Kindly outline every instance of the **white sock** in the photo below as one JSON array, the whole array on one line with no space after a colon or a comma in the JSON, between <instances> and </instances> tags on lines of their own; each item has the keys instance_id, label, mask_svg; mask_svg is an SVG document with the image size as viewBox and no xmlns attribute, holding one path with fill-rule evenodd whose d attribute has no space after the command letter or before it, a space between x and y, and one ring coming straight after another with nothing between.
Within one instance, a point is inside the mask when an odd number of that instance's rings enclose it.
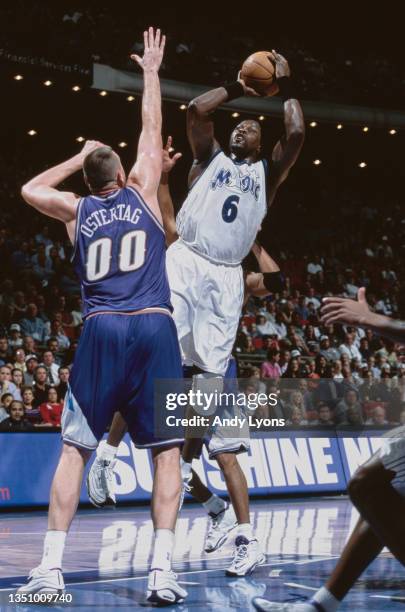
<instances>
[{"instance_id":1,"label":"white sock","mask_svg":"<svg viewBox=\"0 0 405 612\"><path fill-rule=\"evenodd\" d=\"M107 443L103 445L98 456L101 459L107 461L111 461L115 459L117 452L118 448Z\"/></svg>"},{"instance_id":2,"label":"white sock","mask_svg":"<svg viewBox=\"0 0 405 612\"><path fill-rule=\"evenodd\" d=\"M208 514L216 515L223 511L226 507L227 503L215 494L212 495L207 501L202 503L203 506L206 510Z\"/></svg>"},{"instance_id":3,"label":"white sock","mask_svg":"<svg viewBox=\"0 0 405 612\"><path fill-rule=\"evenodd\" d=\"M250 523L242 523L238 525L237 531L237 535L236 537L241 535L245 537L249 540L255 539L254 538L252 527Z\"/></svg>"},{"instance_id":4,"label":"white sock","mask_svg":"<svg viewBox=\"0 0 405 612\"><path fill-rule=\"evenodd\" d=\"M338 608L341 602L332 595L329 590L324 587L320 588L311 599L318 603L319 603L326 612L335 612Z\"/></svg>"},{"instance_id":5,"label":"white sock","mask_svg":"<svg viewBox=\"0 0 405 612\"><path fill-rule=\"evenodd\" d=\"M181 459L180 457L180 463L182 480L188 480L191 474L192 467L192 463L185 462L182 457Z\"/></svg>"},{"instance_id":6,"label":"white sock","mask_svg":"<svg viewBox=\"0 0 405 612\"><path fill-rule=\"evenodd\" d=\"M154 551L151 566L151 570L158 569L167 571L171 571L171 564L174 545L174 533L169 529L156 529L155 534Z\"/></svg>"},{"instance_id":7,"label":"white sock","mask_svg":"<svg viewBox=\"0 0 405 612\"><path fill-rule=\"evenodd\" d=\"M42 560L40 565L44 569L62 568L62 560L65 544L66 537L67 533L64 531L52 530L48 530L45 537Z\"/></svg>"}]
</instances>

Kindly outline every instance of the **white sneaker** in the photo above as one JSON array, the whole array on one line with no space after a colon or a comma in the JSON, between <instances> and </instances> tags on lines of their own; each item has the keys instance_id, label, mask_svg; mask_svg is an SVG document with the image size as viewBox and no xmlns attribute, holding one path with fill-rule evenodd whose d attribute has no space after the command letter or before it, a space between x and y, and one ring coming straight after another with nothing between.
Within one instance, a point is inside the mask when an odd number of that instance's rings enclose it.
<instances>
[{"instance_id":1,"label":"white sneaker","mask_svg":"<svg viewBox=\"0 0 405 612\"><path fill-rule=\"evenodd\" d=\"M62 573L60 569L44 569L39 566L30 571L27 583L19 588L17 592L20 593L50 593L61 594L65 591L65 586Z\"/></svg>"},{"instance_id":2,"label":"white sneaker","mask_svg":"<svg viewBox=\"0 0 405 612\"><path fill-rule=\"evenodd\" d=\"M205 552L209 553L219 549L223 545L227 538L229 533L237 524L237 519L234 511L232 505L227 504L221 512L215 515L210 513L210 524L206 540L205 548Z\"/></svg>"},{"instance_id":3,"label":"white sneaker","mask_svg":"<svg viewBox=\"0 0 405 612\"><path fill-rule=\"evenodd\" d=\"M177 575L172 571L167 571L156 569L152 569L149 574L147 592L147 601L159 605L167 605L180 603L184 601L188 594L177 582Z\"/></svg>"},{"instance_id":4,"label":"white sneaker","mask_svg":"<svg viewBox=\"0 0 405 612\"><path fill-rule=\"evenodd\" d=\"M109 461L96 457L87 476L86 483L89 499L92 504L98 508L100 508L106 505L116 505L116 499L114 491L115 487L115 478L113 470L116 460Z\"/></svg>"},{"instance_id":5,"label":"white sneaker","mask_svg":"<svg viewBox=\"0 0 405 612\"><path fill-rule=\"evenodd\" d=\"M226 571L226 575L242 577L251 574L257 566L263 564L265 561L265 557L260 551L257 539L248 540L245 536L239 535L235 541L235 549L234 558L230 566Z\"/></svg>"},{"instance_id":6,"label":"white sneaker","mask_svg":"<svg viewBox=\"0 0 405 612\"><path fill-rule=\"evenodd\" d=\"M273 602L261 597L256 597L251 600L254 608L260 612L316 612L317 608L310 603L290 603L285 603Z\"/></svg>"}]
</instances>

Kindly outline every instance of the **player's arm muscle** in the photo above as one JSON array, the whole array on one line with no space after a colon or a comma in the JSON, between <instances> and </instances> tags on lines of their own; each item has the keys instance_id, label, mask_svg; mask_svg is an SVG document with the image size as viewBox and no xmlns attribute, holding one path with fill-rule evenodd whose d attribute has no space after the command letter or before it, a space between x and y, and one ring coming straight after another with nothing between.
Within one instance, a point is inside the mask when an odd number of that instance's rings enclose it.
<instances>
[{"instance_id":1,"label":"player's arm muscle","mask_svg":"<svg viewBox=\"0 0 405 612\"><path fill-rule=\"evenodd\" d=\"M160 29L155 32L150 28L148 32L144 32L145 49L143 58L132 56L143 69L144 86L142 100L142 129L138 144L136 161L128 176L128 184L132 184L139 190L160 220L161 216L157 200L157 194L162 168L162 139L161 132L162 126L161 93L160 82L158 72L163 56L165 37L160 37Z\"/></svg>"},{"instance_id":2,"label":"player's arm muscle","mask_svg":"<svg viewBox=\"0 0 405 612\"><path fill-rule=\"evenodd\" d=\"M82 156L79 154L66 161L47 170L32 179L23 185L21 192L23 199L30 205L42 213L48 216L59 220L65 223L69 223L75 219L78 198L73 193L60 191L55 187L58 185L82 167Z\"/></svg>"},{"instance_id":3,"label":"player's arm muscle","mask_svg":"<svg viewBox=\"0 0 405 612\"><path fill-rule=\"evenodd\" d=\"M170 192L169 185L168 174L163 173L160 182L158 192L158 201L162 217L165 233L167 246L168 246L177 240L178 236L177 232L175 216L173 203Z\"/></svg>"},{"instance_id":4,"label":"player's arm muscle","mask_svg":"<svg viewBox=\"0 0 405 612\"><path fill-rule=\"evenodd\" d=\"M273 149L270 179L269 184L269 203L270 205L279 186L287 177L290 170L297 160L305 139L305 124L301 106L298 100L291 99L284 102L284 113L285 133Z\"/></svg>"},{"instance_id":5,"label":"player's arm muscle","mask_svg":"<svg viewBox=\"0 0 405 612\"><path fill-rule=\"evenodd\" d=\"M246 292L256 297L266 297L270 293L269 289L265 286L265 274L275 274L280 272L280 268L265 249L260 245L258 241L255 241L252 251L258 262L260 272L256 273L250 272L246 278Z\"/></svg>"},{"instance_id":6,"label":"player's arm muscle","mask_svg":"<svg viewBox=\"0 0 405 612\"><path fill-rule=\"evenodd\" d=\"M208 160L220 147L219 143L216 141L214 133L214 124L212 116L213 112L222 104L228 100L228 92L223 86L209 91L195 98L189 103L187 111L187 135L194 159L194 168ZM192 171L189 178L189 182L195 179L198 172Z\"/></svg>"}]
</instances>

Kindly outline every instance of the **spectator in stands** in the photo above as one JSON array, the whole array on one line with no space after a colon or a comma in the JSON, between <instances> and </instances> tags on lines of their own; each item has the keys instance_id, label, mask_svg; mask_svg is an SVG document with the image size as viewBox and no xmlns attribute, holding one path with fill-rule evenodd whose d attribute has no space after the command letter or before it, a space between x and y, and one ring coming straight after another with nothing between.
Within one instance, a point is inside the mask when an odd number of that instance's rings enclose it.
<instances>
[{"instance_id":1,"label":"spectator in stands","mask_svg":"<svg viewBox=\"0 0 405 612\"><path fill-rule=\"evenodd\" d=\"M13 401L13 397L11 393L5 393L1 395L0 402L0 422L5 419L9 417L9 407L12 401Z\"/></svg>"},{"instance_id":2,"label":"spectator in stands","mask_svg":"<svg viewBox=\"0 0 405 612\"><path fill-rule=\"evenodd\" d=\"M300 364L297 358L291 357L287 368L284 374L283 373L283 378L300 378L301 376L300 368Z\"/></svg>"},{"instance_id":3,"label":"spectator in stands","mask_svg":"<svg viewBox=\"0 0 405 612\"><path fill-rule=\"evenodd\" d=\"M24 374L26 370L26 366L25 362L26 356L25 352L23 348L19 348L15 350L14 357L14 368L20 369Z\"/></svg>"},{"instance_id":4,"label":"spectator in stands","mask_svg":"<svg viewBox=\"0 0 405 612\"><path fill-rule=\"evenodd\" d=\"M25 417L24 408L22 402L17 400L12 400L10 407L10 415L7 419L3 420L0 424L0 431L6 432L7 431L31 431L33 428Z\"/></svg>"},{"instance_id":5,"label":"spectator in stands","mask_svg":"<svg viewBox=\"0 0 405 612\"><path fill-rule=\"evenodd\" d=\"M5 364L8 363L12 355L12 351L10 347L9 346L8 340L6 336L2 336L1 338L0 336L0 366Z\"/></svg>"},{"instance_id":6,"label":"spectator in stands","mask_svg":"<svg viewBox=\"0 0 405 612\"><path fill-rule=\"evenodd\" d=\"M13 399L20 401L21 399L21 394L19 390L13 382L12 383L11 368L8 366L2 366L0 369L0 396L7 392L12 394Z\"/></svg>"},{"instance_id":7,"label":"spectator in stands","mask_svg":"<svg viewBox=\"0 0 405 612\"><path fill-rule=\"evenodd\" d=\"M39 408L34 405L34 395L33 388L29 386L25 386L22 390L22 399L24 407L26 417L31 423L35 425L40 424L41 420Z\"/></svg>"},{"instance_id":8,"label":"spectator in stands","mask_svg":"<svg viewBox=\"0 0 405 612\"><path fill-rule=\"evenodd\" d=\"M70 347L70 343L69 339L66 334L60 321L55 318L51 323L51 329L50 336L47 337L46 340L53 338L58 341L58 348L63 351L68 349Z\"/></svg>"},{"instance_id":9,"label":"spectator in stands","mask_svg":"<svg viewBox=\"0 0 405 612\"><path fill-rule=\"evenodd\" d=\"M316 356L315 361L315 371L319 378L329 378L331 375L331 369L325 356L321 353Z\"/></svg>"},{"instance_id":10,"label":"spectator in stands","mask_svg":"<svg viewBox=\"0 0 405 612\"><path fill-rule=\"evenodd\" d=\"M341 425L357 427L363 425L364 422L361 408L359 405L355 405L348 408L345 413L344 420L340 422Z\"/></svg>"},{"instance_id":11,"label":"spectator in stands","mask_svg":"<svg viewBox=\"0 0 405 612\"><path fill-rule=\"evenodd\" d=\"M261 379L261 372L260 368L256 367L251 367L248 373L249 384L254 385L255 389L256 389L256 393L266 393L266 387L265 383ZM65 370L69 373L69 369L67 368L62 369ZM67 376L66 383L69 377L69 376Z\"/></svg>"},{"instance_id":12,"label":"spectator in stands","mask_svg":"<svg viewBox=\"0 0 405 612\"><path fill-rule=\"evenodd\" d=\"M279 365L280 353L278 349L273 348L268 350L267 356L267 360L262 364L261 369L261 375L263 379L278 378L282 376L281 370Z\"/></svg>"},{"instance_id":13,"label":"spectator in stands","mask_svg":"<svg viewBox=\"0 0 405 612\"><path fill-rule=\"evenodd\" d=\"M389 423L386 419L386 412L384 407L382 406L376 406L372 411L372 415L368 420L367 418L366 424L369 425L382 426L389 425Z\"/></svg>"},{"instance_id":14,"label":"spectator in stands","mask_svg":"<svg viewBox=\"0 0 405 612\"><path fill-rule=\"evenodd\" d=\"M362 361L367 361L367 360L372 354L372 352L369 347L369 343L367 337L360 338L359 349L362 357Z\"/></svg>"},{"instance_id":15,"label":"spectator in stands","mask_svg":"<svg viewBox=\"0 0 405 612\"><path fill-rule=\"evenodd\" d=\"M14 323L10 326L9 330L10 334L9 340L9 344L10 348L14 349L22 347L23 343L23 341L21 333L21 328L19 324L15 323Z\"/></svg>"},{"instance_id":16,"label":"spectator in stands","mask_svg":"<svg viewBox=\"0 0 405 612\"><path fill-rule=\"evenodd\" d=\"M45 341L46 330L46 326L44 322L38 316L38 311L37 307L35 303L29 303L27 309L27 317L21 320L21 328L24 335L30 335L35 340L41 343Z\"/></svg>"},{"instance_id":17,"label":"spectator in stands","mask_svg":"<svg viewBox=\"0 0 405 612\"><path fill-rule=\"evenodd\" d=\"M54 355L53 355L52 351L48 350L43 353L43 362L41 363L47 370L47 383L52 386L53 385L59 385L59 365L55 361Z\"/></svg>"},{"instance_id":18,"label":"spectator in stands","mask_svg":"<svg viewBox=\"0 0 405 612\"><path fill-rule=\"evenodd\" d=\"M277 331L272 323L263 316L258 316L256 322L256 328L259 335L262 336L277 335Z\"/></svg>"},{"instance_id":19,"label":"spectator in stands","mask_svg":"<svg viewBox=\"0 0 405 612\"><path fill-rule=\"evenodd\" d=\"M39 407L40 412L43 424L46 424L53 427L61 427L61 417L63 408L62 404L58 402L58 396L56 388L52 387L48 391L48 397L47 402L42 403Z\"/></svg>"},{"instance_id":20,"label":"spectator in stands","mask_svg":"<svg viewBox=\"0 0 405 612\"><path fill-rule=\"evenodd\" d=\"M287 328L284 322L284 317L282 312L280 311L276 312L274 327L275 331L277 334L278 338L285 338L287 334Z\"/></svg>"},{"instance_id":21,"label":"spectator in stands","mask_svg":"<svg viewBox=\"0 0 405 612\"><path fill-rule=\"evenodd\" d=\"M311 424L319 426L330 426L334 425L334 421L332 417L332 412L329 405L325 402L320 401L317 406L318 418Z\"/></svg>"},{"instance_id":22,"label":"spectator in stands","mask_svg":"<svg viewBox=\"0 0 405 612\"><path fill-rule=\"evenodd\" d=\"M34 404L36 407L43 403L47 400L48 395L48 391L50 387L47 383L47 378L48 374L47 369L43 366L39 365L35 370L34 377L33 389L34 393Z\"/></svg>"},{"instance_id":23,"label":"spectator in stands","mask_svg":"<svg viewBox=\"0 0 405 612\"><path fill-rule=\"evenodd\" d=\"M15 316L19 319L20 319L26 316L27 312L27 307L26 300L24 292L18 290L15 294L15 298L14 305Z\"/></svg>"},{"instance_id":24,"label":"spectator in stands","mask_svg":"<svg viewBox=\"0 0 405 612\"><path fill-rule=\"evenodd\" d=\"M80 297L76 296L73 300L73 307L71 313L73 326L77 327L83 324L82 311L82 301Z\"/></svg>"},{"instance_id":25,"label":"spectator in stands","mask_svg":"<svg viewBox=\"0 0 405 612\"><path fill-rule=\"evenodd\" d=\"M405 425L405 410L404 410L400 413L399 417L399 421L400 425Z\"/></svg>"},{"instance_id":26,"label":"spectator in stands","mask_svg":"<svg viewBox=\"0 0 405 612\"><path fill-rule=\"evenodd\" d=\"M284 375L288 367L289 362L291 357L291 352L287 349L283 349L280 353L279 365L282 375Z\"/></svg>"},{"instance_id":27,"label":"spectator in stands","mask_svg":"<svg viewBox=\"0 0 405 612\"><path fill-rule=\"evenodd\" d=\"M288 419L286 424L293 427L297 427L304 426L308 425L308 421L303 417L303 414L301 409L297 407L296 407L292 409L290 418Z\"/></svg>"},{"instance_id":28,"label":"spectator in stands","mask_svg":"<svg viewBox=\"0 0 405 612\"><path fill-rule=\"evenodd\" d=\"M323 270L323 269L319 255L315 255L308 264L307 266L307 270L308 272L311 276L315 276L324 271Z\"/></svg>"},{"instance_id":29,"label":"spectator in stands","mask_svg":"<svg viewBox=\"0 0 405 612\"><path fill-rule=\"evenodd\" d=\"M340 357L340 352L335 348L331 347L330 342L329 336L325 335L321 335L320 340L320 349L319 353L325 358L325 360L330 362L338 360Z\"/></svg>"},{"instance_id":30,"label":"spectator in stands","mask_svg":"<svg viewBox=\"0 0 405 612\"><path fill-rule=\"evenodd\" d=\"M360 351L354 343L353 335L348 332L345 336L345 341L339 347L339 351L341 356L345 354L349 356L351 359L358 358L361 362L362 358Z\"/></svg>"},{"instance_id":31,"label":"spectator in stands","mask_svg":"<svg viewBox=\"0 0 405 612\"><path fill-rule=\"evenodd\" d=\"M335 420L337 423L341 423L347 420L347 412L350 408L360 412L362 415L362 408L360 403L358 400L358 396L357 392L353 389L347 388L345 392L344 397L341 401L339 401L335 409Z\"/></svg>"},{"instance_id":32,"label":"spectator in stands","mask_svg":"<svg viewBox=\"0 0 405 612\"><path fill-rule=\"evenodd\" d=\"M311 302L313 306L315 310L316 310L320 309L321 303L316 294L315 288L311 286L312 287L309 287L307 292L307 296L305 299L305 303L309 310L310 308L310 304Z\"/></svg>"},{"instance_id":33,"label":"spectator in stands","mask_svg":"<svg viewBox=\"0 0 405 612\"><path fill-rule=\"evenodd\" d=\"M17 368L14 368L11 373L12 375L12 381L20 392L21 394L21 390L25 383L24 379L24 375L21 369Z\"/></svg>"},{"instance_id":34,"label":"spectator in stands","mask_svg":"<svg viewBox=\"0 0 405 612\"><path fill-rule=\"evenodd\" d=\"M36 343L33 337L29 335L25 335L23 338L23 348L26 354L27 355L32 354L36 354L37 350Z\"/></svg>"}]
</instances>

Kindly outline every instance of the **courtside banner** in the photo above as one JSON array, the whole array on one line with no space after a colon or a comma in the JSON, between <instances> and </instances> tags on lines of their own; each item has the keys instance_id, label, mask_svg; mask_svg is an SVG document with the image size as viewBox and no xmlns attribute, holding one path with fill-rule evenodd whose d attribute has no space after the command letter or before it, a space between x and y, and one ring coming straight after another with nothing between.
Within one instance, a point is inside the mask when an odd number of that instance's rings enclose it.
<instances>
[{"instance_id":1,"label":"courtside banner","mask_svg":"<svg viewBox=\"0 0 405 612\"><path fill-rule=\"evenodd\" d=\"M349 476L381 446L381 435L387 431L379 429L372 431L337 430L333 428L313 430L283 428L282 430L262 431L252 434L250 451L239 455L239 460L245 473L251 495L274 495L290 493L312 493L345 492ZM48 505L51 482L57 465L61 448L60 433L30 433L0 433L0 508L29 505ZM136 449L127 434L119 446L115 470L118 502L146 500L150 498L152 487L152 465L150 451ZM225 494L226 490L224 480L215 460L210 460L204 448L202 462L195 461L193 466L205 484L218 494ZM84 485L81 494L81 502L88 502Z\"/></svg>"}]
</instances>

